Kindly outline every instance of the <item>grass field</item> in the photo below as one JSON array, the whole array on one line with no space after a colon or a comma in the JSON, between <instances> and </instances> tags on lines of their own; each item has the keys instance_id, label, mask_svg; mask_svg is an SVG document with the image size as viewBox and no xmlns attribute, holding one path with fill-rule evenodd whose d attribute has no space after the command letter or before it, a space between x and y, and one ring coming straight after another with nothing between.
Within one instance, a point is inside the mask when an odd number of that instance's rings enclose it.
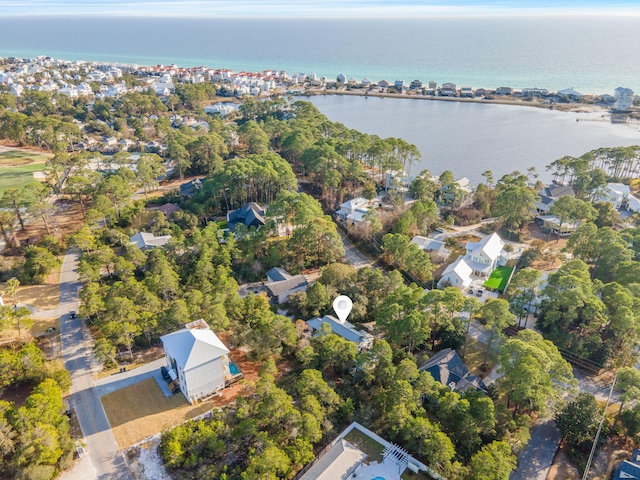
<instances>
[{"instance_id":1,"label":"grass field","mask_svg":"<svg viewBox=\"0 0 640 480\"><path fill-rule=\"evenodd\" d=\"M0 151L0 195L6 190L10 188L21 188L28 184L37 182L33 175L34 172L43 170L43 164L53 155L20 149L11 149L7 147L3 147Z\"/></svg>"},{"instance_id":2,"label":"grass field","mask_svg":"<svg viewBox=\"0 0 640 480\"><path fill-rule=\"evenodd\" d=\"M164 396L153 377L136 384L103 396L101 400L119 446L123 449L136 443L151 435L176 425L186 420L207 412L213 407L211 401L195 405L190 405L182 394L178 393L168 398Z\"/></svg>"},{"instance_id":3,"label":"grass field","mask_svg":"<svg viewBox=\"0 0 640 480\"><path fill-rule=\"evenodd\" d=\"M464 362L471 373L475 375L482 376L495 367L498 362L498 356L497 347L500 343L495 340L495 338L487 360L488 367L486 371L484 371L480 368L484 360L487 346L473 338L469 338L468 340Z\"/></svg>"},{"instance_id":4,"label":"grass field","mask_svg":"<svg viewBox=\"0 0 640 480\"><path fill-rule=\"evenodd\" d=\"M484 284L485 287L492 290L496 290L502 293L506 287L510 276L513 269L510 267L502 266L494 270L488 280Z\"/></svg>"}]
</instances>

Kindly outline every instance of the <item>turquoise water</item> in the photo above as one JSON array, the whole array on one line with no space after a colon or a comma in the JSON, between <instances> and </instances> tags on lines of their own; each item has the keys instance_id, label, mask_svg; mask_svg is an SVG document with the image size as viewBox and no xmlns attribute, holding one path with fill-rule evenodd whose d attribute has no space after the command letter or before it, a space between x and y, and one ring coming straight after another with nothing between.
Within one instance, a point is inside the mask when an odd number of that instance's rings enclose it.
<instances>
[{"instance_id":1,"label":"turquoise water","mask_svg":"<svg viewBox=\"0 0 640 480\"><path fill-rule=\"evenodd\" d=\"M366 20L342 19L233 19L82 17L4 17L0 16L0 56L34 56L43 54L73 60L116 61L141 64L176 63L183 66L203 65L240 70L284 69L290 72L312 72L332 78L340 73L360 79L367 77L373 81L397 79L446 82L477 87L542 87L556 90L571 87L584 93L611 93L618 85L640 90L640 17L579 16L575 17L497 17Z\"/></svg>"},{"instance_id":2,"label":"turquoise water","mask_svg":"<svg viewBox=\"0 0 640 480\"><path fill-rule=\"evenodd\" d=\"M236 375L241 373L241 372L237 366L233 361L230 361L229 364L230 372L232 375Z\"/></svg>"}]
</instances>

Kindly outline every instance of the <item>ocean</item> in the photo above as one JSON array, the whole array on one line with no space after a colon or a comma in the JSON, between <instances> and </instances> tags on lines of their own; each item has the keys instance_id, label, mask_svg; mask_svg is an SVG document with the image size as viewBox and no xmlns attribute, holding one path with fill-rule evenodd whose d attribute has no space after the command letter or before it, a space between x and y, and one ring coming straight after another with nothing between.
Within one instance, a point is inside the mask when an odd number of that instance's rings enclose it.
<instances>
[{"instance_id":1,"label":"ocean","mask_svg":"<svg viewBox=\"0 0 640 480\"><path fill-rule=\"evenodd\" d=\"M443 82L452 82L460 86L495 88L499 86L548 88L554 90L572 87L583 93L612 93L617 86L624 86L640 93L640 17L577 16L535 17L467 17L407 19L228 19L92 17L2 17L0 9L0 56L30 57L44 55L71 60L90 60L136 63L142 65L175 63L181 66L205 65L217 68L252 71L283 69L289 72L311 72L334 79L339 73L361 80L366 77L373 81L399 79Z\"/></svg>"},{"instance_id":2,"label":"ocean","mask_svg":"<svg viewBox=\"0 0 640 480\"><path fill-rule=\"evenodd\" d=\"M271 69L310 73L334 79L339 73L361 80L395 79L448 82L463 86L494 88L499 86L547 88L553 90L572 87L583 93L611 93L620 85L640 92L640 17L498 17L406 19L232 19L85 17L0 17L0 56L32 57L43 54L62 59L132 63L141 65L172 64L256 71ZM426 168L436 175L449 168L457 176L467 176L475 183L482 182L481 172L491 168L497 176L534 165L543 181L551 178L544 166L565 155L579 155L598 147L640 144L640 132L626 126L575 121L578 115L525 107L428 101L330 96L311 99L329 118L365 132L404 138L420 148L423 159L413 172Z\"/></svg>"}]
</instances>

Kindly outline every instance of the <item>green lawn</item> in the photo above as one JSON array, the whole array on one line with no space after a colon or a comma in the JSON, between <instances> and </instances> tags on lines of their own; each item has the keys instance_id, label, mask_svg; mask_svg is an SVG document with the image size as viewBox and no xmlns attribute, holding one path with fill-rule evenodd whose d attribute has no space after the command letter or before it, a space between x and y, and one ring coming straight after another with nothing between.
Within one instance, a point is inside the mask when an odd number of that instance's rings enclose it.
<instances>
[{"instance_id":1,"label":"green lawn","mask_svg":"<svg viewBox=\"0 0 640 480\"><path fill-rule=\"evenodd\" d=\"M513 268L505 266L501 266L494 270L487 281L484 284L485 287L492 290L496 290L502 293L506 287Z\"/></svg>"},{"instance_id":2,"label":"green lawn","mask_svg":"<svg viewBox=\"0 0 640 480\"><path fill-rule=\"evenodd\" d=\"M33 176L33 172L44 170L44 163L53 156L50 154L37 152L15 148L9 150L0 152L0 196L6 190L10 188L21 188L30 183L36 182Z\"/></svg>"},{"instance_id":3,"label":"green lawn","mask_svg":"<svg viewBox=\"0 0 640 480\"><path fill-rule=\"evenodd\" d=\"M20 189L26 185L37 181L33 176L33 172L38 171L43 171L44 165L40 163L32 163L32 164L15 167L0 168L0 196L6 190L10 188L15 188Z\"/></svg>"},{"instance_id":4,"label":"green lawn","mask_svg":"<svg viewBox=\"0 0 640 480\"><path fill-rule=\"evenodd\" d=\"M485 370L481 369L486 352L487 346L484 344L473 338L468 339L464 362L471 373L475 375L481 376L485 375L497 365L498 361L498 350L499 342L494 338L493 344L487 359L487 367ZM460 348L458 353L462 353L462 348Z\"/></svg>"}]
</instances>

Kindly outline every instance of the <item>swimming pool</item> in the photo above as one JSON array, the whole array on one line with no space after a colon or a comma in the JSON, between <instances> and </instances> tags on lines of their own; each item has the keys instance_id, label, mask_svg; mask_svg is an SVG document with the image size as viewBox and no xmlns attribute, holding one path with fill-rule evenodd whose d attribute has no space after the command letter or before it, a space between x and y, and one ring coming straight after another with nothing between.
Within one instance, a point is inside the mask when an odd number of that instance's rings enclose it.
<instances>
[{"instance_id":1,"label":"swimming pool","mask_svg":"<svg viewBox=\"0 0 640 480\"><path fill-rule=\"evenodd\" d=\"M241 373L240 369L237 366L233 361L230 361L229 364L230 373L233 375L237 375ZM383 480L385 479L380 479Z\"/></svg>"}]
</instances>

